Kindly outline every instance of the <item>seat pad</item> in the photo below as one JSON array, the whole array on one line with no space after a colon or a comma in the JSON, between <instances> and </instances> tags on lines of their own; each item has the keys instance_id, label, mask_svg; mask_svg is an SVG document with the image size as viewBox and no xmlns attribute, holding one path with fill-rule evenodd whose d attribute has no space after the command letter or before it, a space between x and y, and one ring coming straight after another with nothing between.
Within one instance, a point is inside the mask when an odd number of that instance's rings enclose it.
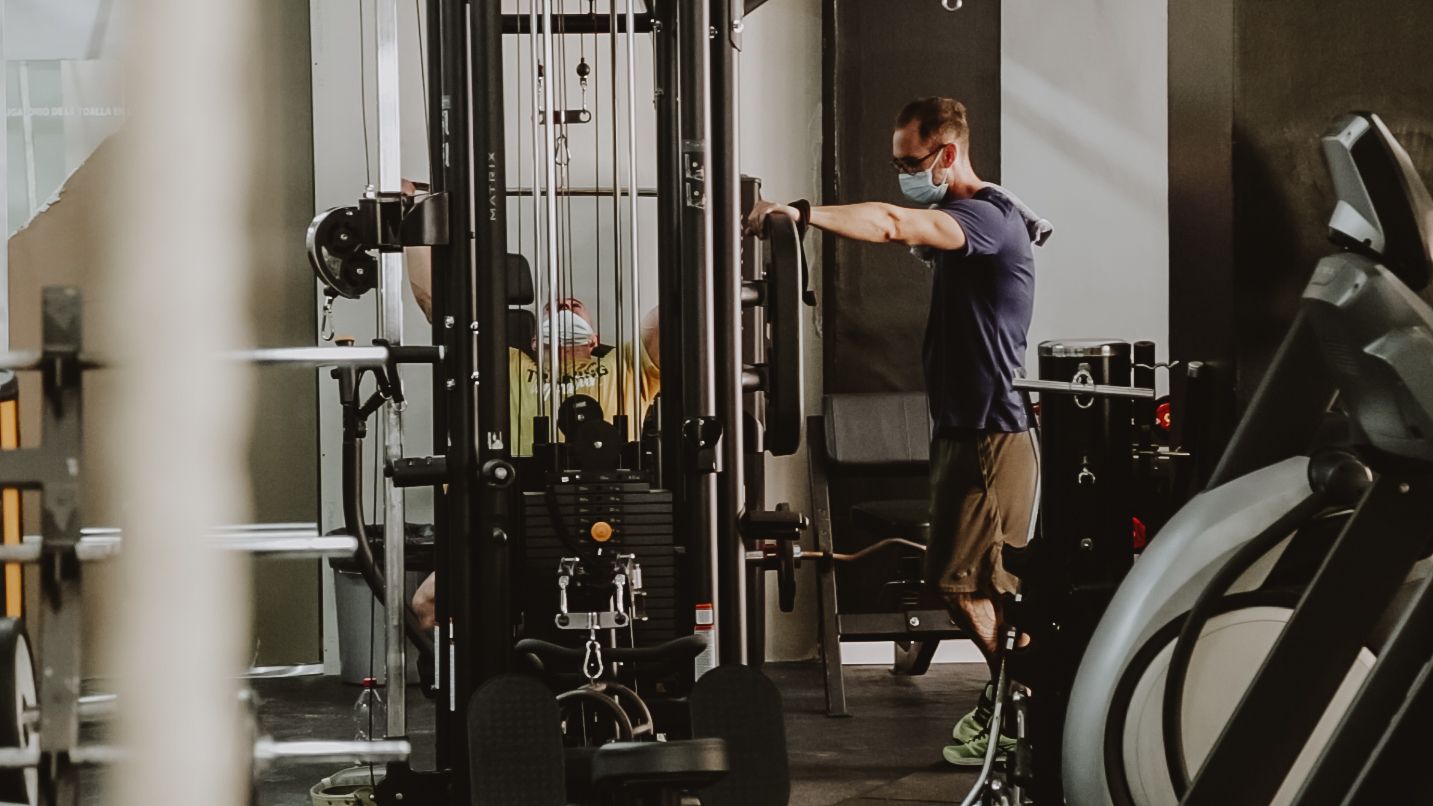
<instances>
[{"instance_id":1,"label":"seat pad","mask_svg":"<svg viewBox=\"0 0 1433 806\"><path fill-rule=\"evenodd\" d=\"M928 541L930 526L929 501L924 499L894 499L859 503L851 508L853 520L858 527L882 537L901 537L924 543Z\"/></svg>"},{"instance_id":2,"label":"seat pad","mask_svg":"<svg viewBox=\"0 0 1433 806\"><path fill-rule=\"evenodd\" d=\"M600 786L618 786L669 782L689 788L699 788L727 773L730 767L726 741L715 738L660 742L615 742L600 746L593 755L591 762L593 784Z\"/></svg>"}]
</instances>

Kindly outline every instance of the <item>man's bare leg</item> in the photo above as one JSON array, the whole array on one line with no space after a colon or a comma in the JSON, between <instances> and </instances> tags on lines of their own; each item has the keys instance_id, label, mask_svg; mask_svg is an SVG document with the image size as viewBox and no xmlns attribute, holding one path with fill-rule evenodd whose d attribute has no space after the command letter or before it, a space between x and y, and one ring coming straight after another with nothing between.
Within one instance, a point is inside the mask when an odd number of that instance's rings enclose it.
<instances>
[{"instance_id":1,"label":"man's bare leg","mask_svg":"<svg viewBox=\"0 0 1433 806\"><path fill-rule=\"evenodd\" d=\"M971 636L972 641L980 651L991 671L991 680L998 679L1005 629L1003 609L998 608L993 597L980 593L947 595L948 608L957 625ZM1029 644L1029 636L1021 633L1016 642L1016 647L1023 647Z\"/></svg>"},{"instance_id":2,"label":"man's bare leg","mask_svg":"<svg viewBox=\"0 0 1433 806\"><path fill-rule=\"evenodd\" d=\"M991 679L995 680L999 673L1001 625L998 611L990 597L980 593L952 594L947 597L949 609L952 617L961 628L970 635L972 641L981 653L991 671Z\"/></svg>"}]
</instances>

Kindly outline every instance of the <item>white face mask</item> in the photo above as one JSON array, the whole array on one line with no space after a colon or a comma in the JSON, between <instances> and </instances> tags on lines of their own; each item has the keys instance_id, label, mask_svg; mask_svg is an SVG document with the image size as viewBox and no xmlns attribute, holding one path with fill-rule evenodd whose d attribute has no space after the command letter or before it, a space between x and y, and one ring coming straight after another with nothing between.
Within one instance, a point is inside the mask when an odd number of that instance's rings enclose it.
<instances>
[{"instance_id":1,"label":"white face mask","mask_svg":"<svg viewBox=\"0 0 1433 806\"><path fill-rule=\"evenodd\" d=\"M595 334L595 330L585 319L564 308L557 313L557 344L562 347L577 347L587 345ZM541 338L544 343L551 345L553 341L550 333L552 318L550 317L543 322L541 330Z\"/></svg>"}]
</instances>

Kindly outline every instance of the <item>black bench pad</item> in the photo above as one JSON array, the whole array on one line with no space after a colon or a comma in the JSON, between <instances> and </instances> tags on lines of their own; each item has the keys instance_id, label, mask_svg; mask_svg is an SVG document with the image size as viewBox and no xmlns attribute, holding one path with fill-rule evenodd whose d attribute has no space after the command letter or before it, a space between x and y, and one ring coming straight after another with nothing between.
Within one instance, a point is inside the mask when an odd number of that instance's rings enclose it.
<instances>
[{"instance_id":1,"label":"black bench pad","mask_svg":"<svg viewBox=\"0 0 1433 806\"><path fill-rule=\"evenodd\" d=\"M730 767L726 741L709 738L666 742L614 742L599 747L591 758L592 782L600 788L618 788L634 786L671 785L687 789L696 789L711 783L727 773Z\"/></svg>"},{"instance_id":2,"label":"black bench pad","mask_svg":"<svg viewBox=\"0 0 1433 806\"><path fill-rule=\"evenodd\" d=\"M854 523L860 528L882 538L900 537L927 544L930 531L930 505L927 499L894 499L859 503L853 506L851 512Z\"/></svg>"}]
</instances>

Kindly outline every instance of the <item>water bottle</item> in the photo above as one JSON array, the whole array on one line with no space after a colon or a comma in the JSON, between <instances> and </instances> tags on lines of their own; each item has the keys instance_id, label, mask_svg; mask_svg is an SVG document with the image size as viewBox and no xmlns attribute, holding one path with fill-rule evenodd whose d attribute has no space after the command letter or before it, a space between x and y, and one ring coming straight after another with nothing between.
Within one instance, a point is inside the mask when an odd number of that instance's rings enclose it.
<instances>
[{"instance_id":1,"label":"water bottle","mask_svg":"<svg viewBox=\"0 0 1433 806\"><path fill-rule=\"evenodd\" d=\"M376 740L383 738L386 733L386 707L379 693L376 678L369 677L362 680L362 689L354 708L355 738L360 741Z\"/></svg>"}]
</instances>

